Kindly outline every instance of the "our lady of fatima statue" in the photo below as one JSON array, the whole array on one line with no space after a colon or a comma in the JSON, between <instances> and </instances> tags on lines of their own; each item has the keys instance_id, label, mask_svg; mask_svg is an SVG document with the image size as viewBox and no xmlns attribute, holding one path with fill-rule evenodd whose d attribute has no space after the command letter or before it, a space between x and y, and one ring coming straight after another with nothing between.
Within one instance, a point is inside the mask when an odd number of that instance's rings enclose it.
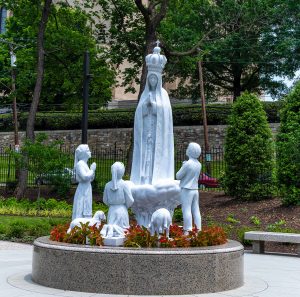
<instances>
[{"instance_id":1,"label":"our lady of fatima statue","mask_svg":"<svg viewBox=\"0 0 300 297\"><path fill-rule=\"evenodd\" d=\"M135 113L134 130L134 141L133 160L131 174L131 180L135 185L149 184L153 185L165 180L174 180L174 150L173 127L172 112L169 97L165 89L162 88L162 72L167 60L165 56L160 54L161 48L157 45L154 49L153 54L146 55L146 63L148 71L146 84Z\"/></svg>"}]
</instances>

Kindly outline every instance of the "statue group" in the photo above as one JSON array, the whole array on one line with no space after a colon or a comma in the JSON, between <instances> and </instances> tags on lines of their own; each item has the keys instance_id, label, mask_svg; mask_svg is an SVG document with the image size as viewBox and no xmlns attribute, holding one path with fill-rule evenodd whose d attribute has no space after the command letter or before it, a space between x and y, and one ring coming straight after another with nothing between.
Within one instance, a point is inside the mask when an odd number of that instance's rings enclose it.
<instances>
[{"instance_id":1,"label":"statue group","mask_svg":"<svg viewBox=\"0 0 300 297\"><path fill-rule=\"evenodd\" d=\"M134 147L130 181L122 180L125 170L124 164L117 162L111 166L112 180L105 185L103 202L109 206L107 222L102 229L101 233L105 238L124 237L124 232L129 226L128 208L132 207L139 225L143 225L150 228L152 233L161 230L168 230L174 210L178 205L182 205L184 223L183 227L186 234L193 228L193 222L198 230L201 230L201 219L199 207L198 180L202 166L198 160L201 153L201 147L196 143L190 143L186 152L188 158L177 173L175 181L173 121L171 105L168 94L162 86L162 72L167 61L166 57L160 53L161 49L158 44L146 58L146 64L148 70L146 84L135 113L134 128ZM73 213L72 220L83 218L92 218L92 194L91 183L95 176L96 164L94 163L89 167L86 162L91 157L91 153L87 145L81 145L76 149L74 167L78 184L74 199Z\"/></svg>"}]
</instances>

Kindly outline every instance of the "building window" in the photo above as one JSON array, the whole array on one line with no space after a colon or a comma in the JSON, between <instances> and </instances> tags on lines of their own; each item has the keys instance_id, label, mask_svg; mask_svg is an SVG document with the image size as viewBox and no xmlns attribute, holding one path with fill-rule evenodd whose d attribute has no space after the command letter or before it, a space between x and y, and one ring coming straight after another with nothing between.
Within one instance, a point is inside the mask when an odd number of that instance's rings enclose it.
<instances>
[{"instance_id":1,"label":"building window","mask_svg":"<svg viewBox=\"0 0 300 297\"><path fill-rule=\"evenodd\" d=\"M5 32L5 26L7 14L7 12L6 8L2 7L0 10L0 34L6 33Z\"/></svg>"}]
</instances>

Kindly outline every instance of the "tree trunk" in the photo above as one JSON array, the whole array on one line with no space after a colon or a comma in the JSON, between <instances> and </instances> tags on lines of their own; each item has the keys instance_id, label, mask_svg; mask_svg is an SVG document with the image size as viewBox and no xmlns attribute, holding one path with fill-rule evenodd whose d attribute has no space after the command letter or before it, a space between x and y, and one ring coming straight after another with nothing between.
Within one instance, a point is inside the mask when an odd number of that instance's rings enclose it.
<instances>
[{"instance_id":1,"label":"tree trunk","mask_svg":"<svg viewBox=\"0 0 300 297\"><path fill-rule=\"evenodd\" d=\"M34 131L35 119L38 106L40 98L44 73L44 61L45 57L44 48L44 39L46 27L50 13L51 3L52 5L52 0L45 0L40 23L39 28L37 42L38 57L37 70L37 77L31 105L30 110L27 121L26 130L26 138L34 143L35 136ZM15 194L17 198L23 197L27 186L28 172L26 166L27 161L25 156L24 168L21 169L20 173L17 187L15 191Z\"/></svg>"}]
</instances>

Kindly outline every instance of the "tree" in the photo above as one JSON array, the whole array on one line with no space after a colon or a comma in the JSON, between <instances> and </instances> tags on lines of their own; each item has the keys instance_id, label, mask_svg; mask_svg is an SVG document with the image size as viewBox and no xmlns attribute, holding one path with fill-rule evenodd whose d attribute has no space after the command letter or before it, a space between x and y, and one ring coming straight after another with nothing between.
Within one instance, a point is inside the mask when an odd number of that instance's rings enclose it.
<instances>
[{"instance_id":1,"label":"tree","mask_svg":"<svg viewBox=\"0 0 300 297\"><path fill-rule=\"evenodd\" d=\"M161 22L166 15L169 4L169 0L149 0L146 5L143 0L124 0L118 1L98 0L101 7L101 14L109 25L108 31L109 38L104 34L100 36L104 42L107 41L110 47L112 60L115 65L119 66L125 61L129 62L131 66L125 69L122 74L124 79L123 86L128 86L127 91L135 92L135 89L131 86L133 81L140 83L139 98L145 87L147 70L144 59L147 54L151 53L157 40L157 32ZM141 75L139 80L139 73L141 69Z\"/></svg>"},{"instance_id":2,"label":"tree","mask_svg":"<svg viewBox=\"0 0 300 297\"><path fill-rule=\"evenodd\" d=\"M277 136L277 173L278 185L281 197L284 205L295 205L300 204L300 182L299 178L300 174L300 104L300 82L298 82L290 94L286 97L282 103L283 105L281 112L280 130Z\"/></svg>"},{"instance_id":3,"label":"tree","mask_svg":"<svg viewBox=\"0 0 300 297\"><path fill-rule=\"evenodd\" d=\"M104 47L97 45L97 41L94 35L94 29L90 25L90 16L78 7L71 7L65 4L57 4L52 7L45 33L45 40L44 44L45 56L45 69L40 102L47 104L62 104L66 108L77 108L81 102L83 53L88 49L90 53L91 61L91 72L93 76L90 89L91 90L90 103L101 106L111 99L112 90L112 86L114 82L114 71L105 58L106 54ZM16 2L11 1L5 1L7 6L13 11L13 16L8 19L7 31L4 37L15 42L19 46L17 50L17 94L19 103L30 103L36 79L35 69L37 61L37 42L35 38L38 32L38 21L41 16L41 11L39 1L32 1L24 0ZM9 50L6 46L0 49L0 64L3 70L0 76L0 90L8 93L9 89L4 86L9 84L9 72L10 68L9 57Z\"/></svg>"},{"instance_id":4,"label":"tree","mask_svg":"<svg viewBox=\"0 0 300 297\"><path fill-rule=\"evenodd\" d=\"M169 61L165 70L167 82L180 78L179 88L172 94L179 98L199 98L198 91L198 72L195 63L201 58L204 62L204 76L208 98L212 98L216 94L232 95L236 99L244 90L260 92L267 91L275 95L280 95L284 90L284 84L275 80L273 76L293 76L296 69L300 68L299 61L299 34L298 17L300 5L291 0L248 0L244 1L228 0L221 1L203 0L186 1L174 0L168 1L164 15L157 26L151 28L157 30L152 36L161 40L164 51ZM139 1L126 0L118 1L99 0L103 13L110 26L108 30L112 59L117 66L128 60L131 66L123 71L124 78L123 85L127 85L127 91L133 91L132 82L139 82L139 73L145 56L148 52L144 50L150 44L146 42L148 34L145 16L153 17L153 13L149 12L149 7L154 7L159 14L164 1L148 1L148 6L140 7ZM143 90L143 79L141 83ZM201 51L199 55L198 47Z\"/></svg>"},{"instance_id":5,"label":"tree","mask_svg":"<svg viewBox=\"0 0 300 297\"><path fill-rule=\"evenodd\" d=\"M232 94L235 100L244 90L260 92L267 91L274 95L280 95L284 89L283 83L274 80L274 76L286 76L293 77L294 73L300 67L299 60L299 36L298 16L300 9L300 5L292 1L249 0L245 1L228 0L220 1L179 1L175 0L170 3L167 15L160 28L160 32L169 51L181 51L189 48L199 40L206 31L210 33L201 45L201 49L204 54L202 58L204 62L206 87L210 93L214 91L225 94ZM176 63L171 61L168 74L169 80L179 77L181 78L181 87L176 94L189 94L195 97L197 90L195 83L198 79L195 59L200 59L193 53L184 57L175 54ZM185 83L190 80L190 85Z\"/></svg>"},{"instance_id":6,"label":"tree","mask_svg":"<svg viewBox=\"0 0 300 297\"><path fill-rule=\"evenodd\" d=\"M260 200L261 199L271 197L273 192L273 173L274 153L272 136L262 104L255 95L246 92L236 100L234 104L231 116L229 118L229 125L227 131L225 142L225 171L223 180L225 191L228 195L244 199Z\"/></svg>"}]
</instances>

